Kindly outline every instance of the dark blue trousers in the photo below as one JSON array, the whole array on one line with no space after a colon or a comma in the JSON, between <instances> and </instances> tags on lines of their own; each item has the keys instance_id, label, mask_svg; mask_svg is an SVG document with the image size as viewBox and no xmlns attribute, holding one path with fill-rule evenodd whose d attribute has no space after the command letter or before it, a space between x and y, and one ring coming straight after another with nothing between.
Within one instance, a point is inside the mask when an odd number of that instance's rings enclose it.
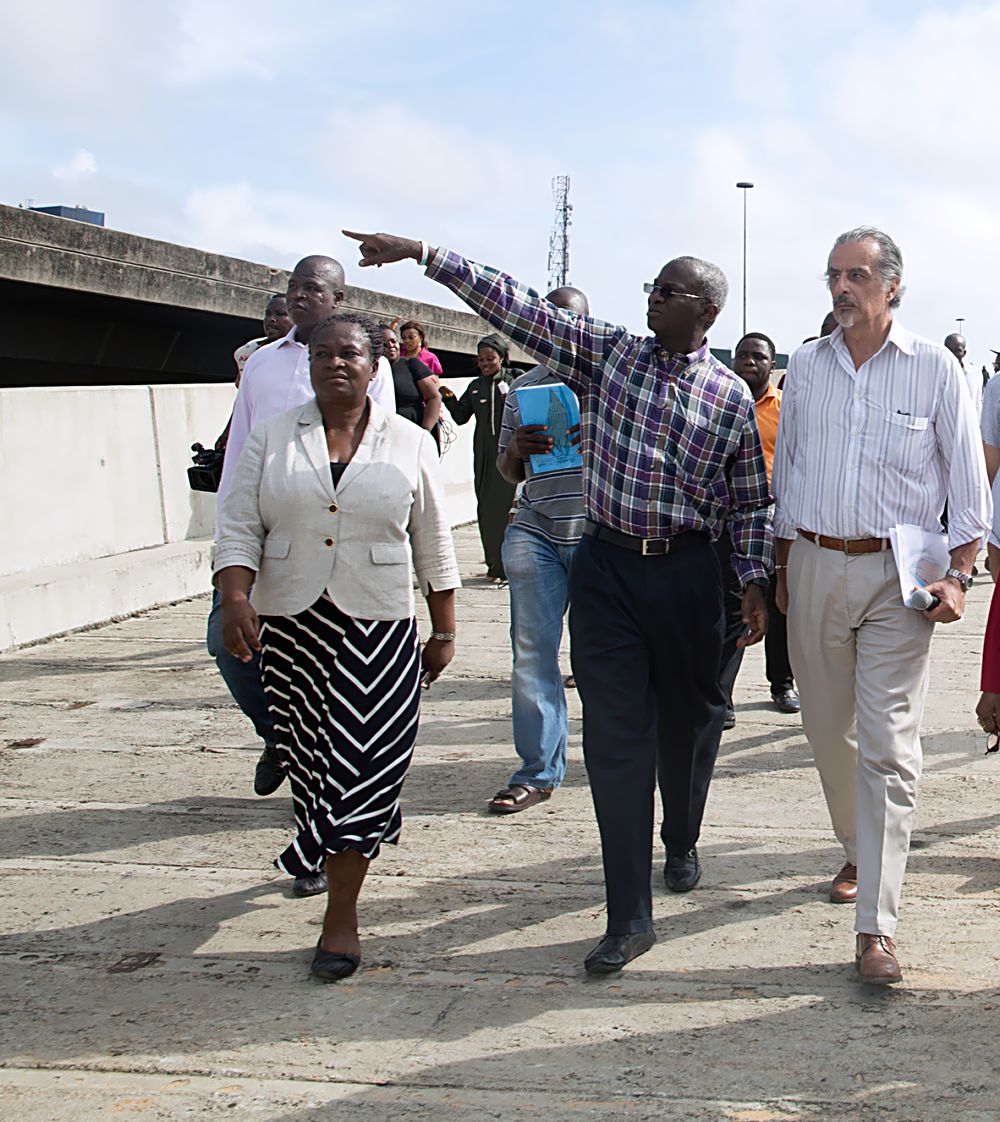
<instances>
[{"instance_id":1,"label":"dark blue trousers","mask_svg":"<svg viewBox=\"0 0 1000 1122\"><path fill-rule=\"evenodd\" d=\"M212 605L207 625L206 643L209 654L215 659L221 675L238 706L252 723L257 734L268 746L274 743L272 720L263 687L260 670L260 654L255 652L252 662L244 663L230 654L225 648L222 639L222 623L219 590L213 590Z\"/></svg>"},{"instance_id":2,"label":"dark blue trousers","mask_svg":"<svg viewBox=\"0 0 1000 1122\"><path fill-rule=\"evenodd\" d=\"M707 537L685 536L684 547L660 557L647 557L585 535L577 548L569 577L571 650L572 666L583 707L583 749L601 838L608 911L607 934L623 935L652 929L651 879L654 790L658 779L664 813L661 835L668 852L684 853L697 842L723 725L725 704L718 676L724 625L722 580L715 552Z\"/></svg>"}]
</instances>

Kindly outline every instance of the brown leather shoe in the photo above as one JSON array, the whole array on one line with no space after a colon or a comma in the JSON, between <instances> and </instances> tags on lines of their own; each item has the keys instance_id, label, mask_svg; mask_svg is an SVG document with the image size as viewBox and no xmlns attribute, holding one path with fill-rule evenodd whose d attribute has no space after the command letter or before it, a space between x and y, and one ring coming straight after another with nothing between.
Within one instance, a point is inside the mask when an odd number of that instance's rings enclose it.
<instances>
[{"instance_id":1,"label":"brown leather shoe","mask_svg":"<svg viewBox=\"0 0 1000 1122\"><path fill-rule=\"evenodd\" d=\"M840 904L855 903L857 898L857 867L847 862L833 880L829 892L829 899L831 903Z\"/></svg>"},{"instance_id":2,"label":"brown leather shoe","mask_svg":"<svg viewBox=\"0 0 1000 1122\"><path fill-rule=\"evenodd\" d=\"M891 937L883 935L858 933L856 944L856 967L861 981L877 985L889 985L902 981L902 976Z\"/></svg>"}]
</instances>

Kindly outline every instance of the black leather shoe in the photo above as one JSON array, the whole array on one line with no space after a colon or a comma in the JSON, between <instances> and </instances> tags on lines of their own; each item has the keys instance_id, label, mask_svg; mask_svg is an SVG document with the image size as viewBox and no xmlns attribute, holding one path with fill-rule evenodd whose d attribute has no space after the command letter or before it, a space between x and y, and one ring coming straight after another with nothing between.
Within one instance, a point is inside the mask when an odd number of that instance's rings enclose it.
<instances>
[{"instance_id":1,"label":"black leather shoe","mask_svg":"<svg viewBox=\"0 0 1000 1122\"><path fill-rule=\"evenodd\" d=\"M780 712L790 714L800 712L801 706L799 696L794 687L787 687L789 688L777 691L772 691L771 695L773 703Z\"/></svg>"},{"instance_id":2,"label":"black leather shoe","mask_svg":"<svg viewBox=\"0 0 1000 1122\"><path fill-rule=\"evenodd\" d=\"M308 897L327 892L327 880L324 871L320 873L308 876L295 878L291 892L297 897Z\"/></svg>"},{"instance_id":3,"label":"black leather shoe","mask_svg":"<svg viewBox=\"0 0 1000 1122\"><path fill-rule=\"evenodd\" d=\"M271 794L278 789L286 777L286 772L281 760L280 754L275 745L266 745L256 765L254 783L254 790L257 795L264 796Z\"/></svg>"},{"instance_id":4,"label":"black leather shoe","mask_svg":"<svg viewBox=\"0 0 1000 1122\"><path fill-rule=\"evenodd\" d=\"M723 730L730 730L734 728L736 724L736 714L734 709L729 706L726 710L723 726Z\"/></svg>"},{"instance_id":5,"label":"black leather shoe","mask_svg":"<svg viewBox=\"0 0 1000 1122\"><path fill-rule=\"evenodd\" d=\"M593 974L609 974L618 972L630 961L649 950L656 942L655 932L647 931L624 936L606 935L585 960L584 965L587 972Z\"/></svg>"},{"instance_id":6,"label":"black leather shoe","mask_svg":"<svg viewBox=\"0 0 1000 1122\"><path fill-rule=\"evenodd\" d=\"M322 950L318 942L315 955L311 967L311 973L316 977L327 982L336 981L349 976L356 971L360 963L360 957L351 954L340 952L329 952Z\"/></svg>"},{"instance_id":7,"label":"black leather shoe","mask_svg":"<svg viewBox=\"0 0 1000 1122\"><path fill-rule=\"evenodd\" d=\"M664 869L664 880L667 888L674 892L687 892L694 888L699 882L701 878L701 867L696 847L692 847L687 853L675 856L668 853Z\"/></svg>"}]
</instances>

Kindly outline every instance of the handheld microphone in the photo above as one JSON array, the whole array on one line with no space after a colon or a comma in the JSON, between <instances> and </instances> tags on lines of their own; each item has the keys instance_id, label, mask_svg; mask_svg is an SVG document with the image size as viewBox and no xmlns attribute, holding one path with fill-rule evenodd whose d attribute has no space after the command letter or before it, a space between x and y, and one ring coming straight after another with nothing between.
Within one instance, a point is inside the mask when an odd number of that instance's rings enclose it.
<instances>
[{"instance_id":1,"label":"handheld microphone","mask_svg":"<svg viewBox=\"0 0 1000 1122\"><path fill-rule=\"evenodd\" d=\"M910 594L910 606L914 609L922 611L932 610L940 604L940 599L930 593L924 588L917 588Z\"/></svg>"}]
</instances>

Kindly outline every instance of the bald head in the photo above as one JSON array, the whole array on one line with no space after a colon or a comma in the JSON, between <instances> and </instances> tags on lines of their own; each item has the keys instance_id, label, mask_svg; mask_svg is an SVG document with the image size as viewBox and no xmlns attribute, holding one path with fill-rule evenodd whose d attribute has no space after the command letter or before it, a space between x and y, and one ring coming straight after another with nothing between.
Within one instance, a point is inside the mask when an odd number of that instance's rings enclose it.
<instances>
[{"instance_id":1,"label":"bald head","mask_svg":"<svg viewBox=\"0 0 1000 1122\"><path fill-rule=\"evenodd\" d=\"M322 255L310 255L300 260L293 269L293 274L307 274L324 277L333 285L335 289L342 290L345 283L345 274L342 265L336 260L330 257Z\"/></svg>"},{"instance_id":2,"label":"bald head","mask_svg":"<svg viewBox=\"0 0 1000 1122\"><path fill-rule=\"evenodd\" d=\"M577 288L569 286L553 289L546 297L546 301L557 307L585 316L589 315L589 303L585 294Z\"/></svg>"},{"instance_id":3,"label":"bald head","mask_svg":"<svg viewBox=\"0 0 1000 1122\"><path fill-rule=\"evenodd\" d=\"M340 263L329 257L321 255L310 255L298 261L289 278L286 297L289 315L295 326L297 339L302 342L308 342L313 328L336 311L344 296L344 271Z\"/></svg>"},{"instance_id":4,"label":"bald head","mask_svg":"<svg viewBox=\"0 0 1000 1122\"><path fill-rule=\"evenodd\" d=\"M964 365L964 359L966 355L966 342L963 336L957 333L952 333L945 338L944 342L944 346L954 355L961 365Z\"/></svg>"}]
</instances>

